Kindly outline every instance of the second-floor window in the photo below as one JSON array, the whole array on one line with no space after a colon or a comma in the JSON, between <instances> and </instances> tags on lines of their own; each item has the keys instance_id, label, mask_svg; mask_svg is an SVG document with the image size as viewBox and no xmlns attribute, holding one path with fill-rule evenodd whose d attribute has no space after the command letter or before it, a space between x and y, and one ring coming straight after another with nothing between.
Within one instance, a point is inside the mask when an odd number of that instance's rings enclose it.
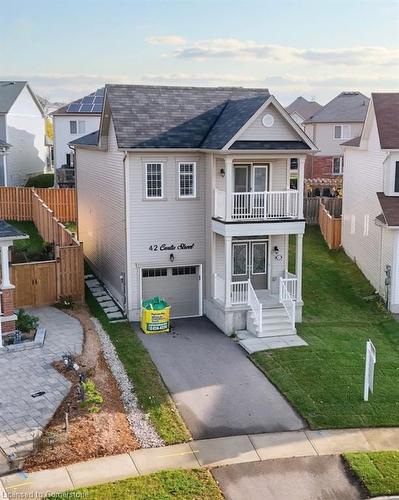
<instances>
[{"instance_id":1,"label":"second-floor window","mask_svg":"<svg viewBox=\"0 0 399 500\"><path fill-rule=\"evenodd\" d=\"M342 175L343 173L343 157L335 157L333 158L332 173L335 175Z\"/></svg>"},{"instance_id":2,"label":"second-floor window","mask_svg":"<svg viewBox=\"0 0 399 500\"><path fill-rule=\"evenodd\" d=\"M196 196L196 164L193 162L180 162L179 165L179 198L191 198Z\"/></svg>"},{"instance_id":3,"label":"second-floor window","mask_svg":"<svg viewBox=\"0 0 399 500\"><path fill-rule=\"evenodd\" d=\"M350 125L335 125L334 128L334 139L350 139L350 134L351 130L350 129Z\"/></svg>"},{"instance_id":4,"label":"second-floor window","mask_svg":"<svg viewBox=\"0 0 399 500\"><path fill-rule=\"evenodd\" d=\"M163 163L146 163L146 198L163 198Z\"/></svg>"},{"instance_id":5,"label":"second-floor window","mask_svg":"<svg viewBox=\"0 0 399 500\"><path fill-rule=\"evenodd\" d=\"M78 120L80 121L75 120L71 120L69 123L70 127L70 134L74 135L79 134L84 134L86 133L85 122L84 120Z\"/></svg>"}]
</instances>

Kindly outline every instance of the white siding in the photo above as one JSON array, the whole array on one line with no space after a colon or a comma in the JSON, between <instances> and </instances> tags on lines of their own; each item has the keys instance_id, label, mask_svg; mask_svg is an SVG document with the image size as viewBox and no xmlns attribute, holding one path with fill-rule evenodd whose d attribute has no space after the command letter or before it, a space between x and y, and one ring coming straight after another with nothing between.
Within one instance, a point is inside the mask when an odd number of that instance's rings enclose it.
<instances>
[{"instance_id":1,"label":"white siding","mask_svg":"<svg viewBox=\"0 0 399 500\"><path fill-rule=\"evenodd\" d=\"M70 147L69 149L68 143L90 133L99 130L100 116L75 115L71 114L70 116L54 115L53 119L54 129L54 167L59 168L66 163L66 154L72 153ZM70 120L79 121L85 121L85 133L79 134L70 134Z\"/></svg>"},{"instance_id":2,"label":"white siding","mask_svg":"<svg viewBox=\"0 0 399 500\"><path fill-rule=\"evenodd\" d=\"M273 105L269 105L256 119L236 140L302 140L289 123L282 117L280 113ZM271 127L265 127L262 123L262 117L267 114L273 115L274 123Z\"/></svg>"},{"instance_id":3,"label":"white siding","mask_svg":"<svg viewBox=\"0 0 399 500\"><path fill-rule=\"evenodd\" d=\"M24 185L31 175L43 173L46 163L47 149L45 145L45 122L43 117L29 90L25 87L21 92L6 116L6 134L5 141L12 145L7 156L7 184L10 186Z\"/></svg>"},{"instance_id":4,"label":"white siding","mask_svg":"<svg viewBox=\"0 0 399 500\"><path fill-rule=\"evenodd\" d=\"M109 136L109 147L107 151L92 150L77 148L77 160L76 164L77 172L78 214L79 239L83 241L85 254L97 274L117 300L123 305L123 292L120 277L121 273L126 273L125 209L124 179L123 164L123 154L117 150L116 138L114 128L111 121Z\"/></svg>"},{"instance_id":5,"label":"white siding","mask_svg":"<svg viewBox=\"0 0 399 500\"><path fill-rule=\"evenodd\" d=\"M129 318L139 318L140 303L140 274L138 270L142 267L171 266L169 257L172 252L175 259L172 266L185 265L204 264L203 277L207 277L207 271L205 267L206 249L206 231L205 216L206 212L205 179L205 154L186 155L154 154L148 155L129 153L129 202L130 221L129 228L131 239L129 257L131 265L129 300ZM193 199L178 199L178 165L179 161L195 161L197 165L197 197ZM147 162L163 162L164 176L164 199L160 200L145 199L145 166ZM181 250L177 249L161 251L159 249L162 244L178 246L182 243L195 246L190 250ZM159 251L152 251L148 248L152 245L157 245Z\"/></svg>"},{"instance_id":6,"label":"white siding","mask_svg":"<svg viewBox=\"0 0 399 500\"><path fill-rule=\"evenodd\" d=\"M358 137L361 133L363 125L362 123L349 123L351 129L350 138L346 139L334 139L334 126L337 124L327 123L317 123L305 125L305 132L313 141L320 150L316 155L321 156L332 156L336 155L338 156L343 155L343 148L341 144L352 138ZM337 123L338 125L342 123Z\"/></svg>"},{"instance_id":7,"label":"white siding","mask_svg":"<svg viewBox=\"0 0 399 500\"><path fill-rule=\"evenodd\" d=\"M385 296L384 275L385 265L392 259L392 244L388 230L380 228L375 223L375 218L382 212L376 193L383 190L384 186L383 177L383 164L386 154L380 150L376 121L373 122L366 151L359 148L347 148L345 152L343 211L342 243L346 252L356 263L375 288L381 295ZM369 225L367 232L364 227L368 215Z\"/></svg>"},{"instance_id":8,"label":"white siding","mask_svg":"<svg viewBox=\"0 0 399 500\"><path fill-rule=\"evenodd\" d=\"M391 310L396 313L399 313L399 230L395 230L392 234L393 244L392 270L392 280L391 297L390 302Z\"/></svg>"}]
</instances>

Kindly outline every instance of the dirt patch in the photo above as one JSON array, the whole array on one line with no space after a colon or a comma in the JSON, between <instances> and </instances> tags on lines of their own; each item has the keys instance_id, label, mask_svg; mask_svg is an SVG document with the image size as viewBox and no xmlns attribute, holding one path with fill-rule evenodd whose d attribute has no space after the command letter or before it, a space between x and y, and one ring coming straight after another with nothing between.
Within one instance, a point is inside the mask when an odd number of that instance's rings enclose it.
<instances>
[{"instance_id":1,"label":"dirt patch","mask_svg":"<svg viewBox=\"0 0 399 500\"><path fill-rule=\"evenodd\" d=\"M100 343L89 314L86 308L82 307L69 313L81 322L84 330L84 345L82 355L75 359L84 372L93 380L104 401L100 413L91 413L80 407L79 384L79 378L76 372L67 369L63 363L59 362L54 365L64 376L73 383L71 390L58 409L52 420L46 428L35 453L24 462L24 469L28 471L57 467L68 464L93 458L122 453L136 449L140 446L132 433L125 414L118 387L102 355ZM68 432L65 432L65 413L69 407L69 419Z\"/></svg>"}]
</instances>

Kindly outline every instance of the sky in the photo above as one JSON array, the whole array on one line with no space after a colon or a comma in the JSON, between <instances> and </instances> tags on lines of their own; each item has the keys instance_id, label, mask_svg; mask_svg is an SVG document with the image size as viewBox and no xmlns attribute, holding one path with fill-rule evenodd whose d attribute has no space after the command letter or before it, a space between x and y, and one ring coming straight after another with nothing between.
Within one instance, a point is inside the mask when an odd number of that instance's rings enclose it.
<instances>
[{"instance_id":1,"label":"sky","mask_svg":"<svg viewBox=\"0 0 399 500\"><path fill-rule=\"evenodd\" d=\"M107 83L266 87L286 106L299 95L324 104L340 92L357 90L364 93L399 90L399 0L102 0L20 0L16 1L0 0L1 33L0 38L0 80L27 80L38 94L54 101L67 102L89 93Z\"/></svg>"}]
</instances>

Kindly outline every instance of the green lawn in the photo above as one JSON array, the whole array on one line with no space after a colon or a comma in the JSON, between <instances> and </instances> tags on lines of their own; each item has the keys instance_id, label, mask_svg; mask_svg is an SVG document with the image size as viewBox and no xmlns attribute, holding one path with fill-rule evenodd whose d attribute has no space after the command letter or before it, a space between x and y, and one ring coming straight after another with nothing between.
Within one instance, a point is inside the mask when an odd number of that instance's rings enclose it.
<instances>
[{"instance_id":1,"label":"green lawn","mask_svg":"<svg viewBox=\"0 0 399 500\"><path fill-rule=\"evenodd\" d=\"M222 496L215 481L208 470L202 469L197 469L193 470L176 470L164 471L148 475L88 488L84 488L75 490L69 495L65 493L48 497L51 499L74 498L78 496L87 500L108 500L113 498L120 500L169 500L190 500L194 499L203 500L222 500Z\"/></svg>"},{"instance_id":2,"label":"green lawn","mask_svg":"<svg viewBox=\"0 0 399 500\"><path fill-rule=\"evenodd\" d=\"M20 221L8 220L7 222L13 226L20 231L28 235L30 240L16 240L13 245L17 250L24 250L28 248L33 252L40 252L43 248L44 242L36 227L34 223L30 221Z\"/></svg>"},{"instance_id":3,"label":"green lawn","mask_svg":"<svg viewBox=\"0 0 399 500\"><path fill-rule=\"evenodd\" d=\"M394 495L399 494L399 451L394 452L389 452L353 453L344 454L344 458L348 463L350 467L366 488L371 496Z\"/></svg>"},{"instance_id":4,"label":"green lawn","mask_svg":"<svg viewBox=\"0 0 399 500\"><path fill-rule=\"evenodd\" d=\"M148 415L158 433L167 444L172 444L190 440L190 435L174 404L172 399L146 349L136 335L132 327L128 322L116 323L110 323L103 311L86 287L86 301L93 315L97 317L113 342L119 357L135 389L135 393L142 408Z\"/></svg>"},{"instance_id":5,"label":"green lawn","mask_svg":"<svg viewBox=\"0 0 399 500\"><path fill-rule=\"evenodd\" d=\"M309 347L302 347L260 352L251 356L253 360L286 396L297 410L308 422L311 428L338 428L342 427L399 425L399 324L385 311L381 302L373 298L373 289L354 263L341 251L329 251L317 227L307 227L304 243L303 276L304 322L297 326L299 334L309 343ZM369 402L362 401L365 351L365 343L370 337L377 348L377 362L375 372L375 390Z\"/></svg>"}]
</instances>

